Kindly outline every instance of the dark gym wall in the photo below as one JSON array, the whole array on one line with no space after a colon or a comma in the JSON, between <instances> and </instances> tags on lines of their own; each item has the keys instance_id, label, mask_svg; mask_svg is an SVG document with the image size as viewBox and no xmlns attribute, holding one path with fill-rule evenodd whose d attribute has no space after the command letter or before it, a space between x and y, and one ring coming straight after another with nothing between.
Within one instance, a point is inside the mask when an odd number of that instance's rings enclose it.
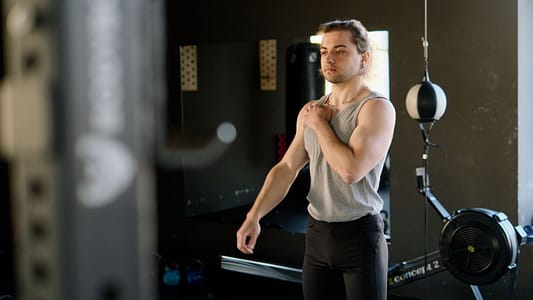
<instances>
[{"instance_id":1,"label":"dark gym wall","mask_svg":"<svg viewBox=\"0 0 533 300\"><path fill-rule=\"evenodd\" d=\"M503 2L498 0L442 1L429 1L430 78L447 92L448 106L445 115L435 126L430 137L432 142L440 145L442 150L431 149L429 164L431 180L435 193L450 212L460 208L483 207L505 212L514 224L517 219L518 171L517 130L517 0ZM416 190L415 168L421 166L422 140L416 121L410 119L405 110L404 101L408 89L423 78L423 52L420 39L424 33L424 1L347 1L335 0L327 2L312 0L251 2L243 0L210 0L199 2L190 1L178 4L169 3L171 22L169 43L186 44L255 43L261 39L273 38L285 41L314 33L319 23L336 18L358 18L371 30L389 30L391 98L397 109L397 127L391 151L391 211L392 215L390 257L391 262L409 259L424 254L424 202ZM257 91L257 85L244 81L241 93L248 93L253 103L274 99L264 111L272 122L261 123L264 135L279 132L284 111L282 90L272 95ZM470 296L468 288L445 272L428 279L432 299L464 298ZM529 262L533 256L531 246L521 250L517 300L533 293L533 287L527 283L533 274L533 265ZM487 299L503 299L507 294L508 283L505 277L501 282L481 288ZM430 210L430 250L435 250L442 223L434 212ZM397 292L413 296L422 296L424 283L419 282L400 288ZM250 104L239 103L226 106L235 115L251 114ZM216 83L222 85L240 76L229 72ZM214 109L203 107L205 115L223 113L226 108L218 106ZM261 161L256 172L263 171L272 162ZM278 59L283 59L282 53L278 53Z\"/></svg>"}]
</instances>

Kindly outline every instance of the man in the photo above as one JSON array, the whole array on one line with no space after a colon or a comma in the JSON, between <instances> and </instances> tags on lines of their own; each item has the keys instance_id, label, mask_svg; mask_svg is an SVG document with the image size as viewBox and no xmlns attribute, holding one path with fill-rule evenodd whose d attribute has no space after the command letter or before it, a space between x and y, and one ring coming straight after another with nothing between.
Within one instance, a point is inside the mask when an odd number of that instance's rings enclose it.
<instances>
[{"instance_id":1,"label":"man","mask_svg":"<svg viewBox=\"0 0 533 300\"><path fill-rule=\"evenodd\" d=\"M300 111L297 120L296 134L283 159L272 168L267 175L264 184L246 218L237 233L237 248L245 254L252 254L261 230L259 221L284 198L301 169L309 162L310 180L310 189L307 196L309 217L303 266L303 290L305 299L387 299L388 250L383 231L383 222L379 213L383 207L383 201L377 192L380 176L387 153L392 141L395 122L395 109L390 101L366 86L364 78L367 73L371 57L367 29L358 20L336 20L319 25L319 33L323 34L320 47L322 76L332 84L332 92L318 100L309 101Z\"/></svg>"}]
</instances>

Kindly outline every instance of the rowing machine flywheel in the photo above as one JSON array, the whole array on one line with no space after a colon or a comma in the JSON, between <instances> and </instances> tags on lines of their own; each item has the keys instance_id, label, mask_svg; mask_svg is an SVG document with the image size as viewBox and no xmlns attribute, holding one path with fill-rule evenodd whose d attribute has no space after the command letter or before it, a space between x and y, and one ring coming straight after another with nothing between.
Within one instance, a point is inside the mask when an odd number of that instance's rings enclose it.
<instances>
[{"instance_id":1,"label":"rowing machine flywheel","mask_svg":"<svg viewBox=\"0 0 533 300\"><path fill-rule=\"evenodd\" d=\"M481 285L493 283L509 272L516 264L519 245L514 227L505 214L484 208L472 208L454 211L450 220L446 221L441 233L439 246L443 264L456 278L470 285Z\"/></svg>"}]
</instances>

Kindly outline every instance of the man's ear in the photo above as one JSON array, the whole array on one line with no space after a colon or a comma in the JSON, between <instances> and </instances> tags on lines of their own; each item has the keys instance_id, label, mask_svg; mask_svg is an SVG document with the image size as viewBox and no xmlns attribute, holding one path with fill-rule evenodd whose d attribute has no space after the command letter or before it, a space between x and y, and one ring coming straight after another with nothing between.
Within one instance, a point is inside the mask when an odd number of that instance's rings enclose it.
<instances>
[{"instance_id":1,"label":"man's ear","mask_svg":"<svg viewBox=\"0 0 533 300\"><path fill-rule=\"evenodd\" d=\"M363 65L367 65L369 63L370 57L370 52L368 51L366 51L361 54L361 62Z\"/></svg>"}]
</instances>

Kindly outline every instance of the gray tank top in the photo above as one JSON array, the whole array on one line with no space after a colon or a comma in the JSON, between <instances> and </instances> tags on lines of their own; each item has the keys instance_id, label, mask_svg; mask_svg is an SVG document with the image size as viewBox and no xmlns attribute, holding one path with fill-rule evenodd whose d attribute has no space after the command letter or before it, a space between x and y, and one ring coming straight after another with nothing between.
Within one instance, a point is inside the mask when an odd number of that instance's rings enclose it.
<instances>
[{"instance_id":1,"label":"gray tank top","mask_svg":"<svg viewBox=\"0 0 533 300\"><path fill-rule=\"evenodd\" d=\"M310 188L307 198L309 202L308 211L313 218L328 222L341 222L354 220L369 214L379 214L383 207L383 201L378 193L379 181L386 156L382 158L374 168L359 182L352 184L346 184L336 172L332 170L323 155L314 130L305 127L304 132L305 149L309 157L310 183ZM347 144L355 126L358 114L361 108L367 101L377 98L387 99L382 95L373 91L371 94L352 103L338 112L330 121L330 125L338 137L343 143ZM331 94L328 94L315 101L320 104L324 104Z\"/></svg>"}]
</instances>

